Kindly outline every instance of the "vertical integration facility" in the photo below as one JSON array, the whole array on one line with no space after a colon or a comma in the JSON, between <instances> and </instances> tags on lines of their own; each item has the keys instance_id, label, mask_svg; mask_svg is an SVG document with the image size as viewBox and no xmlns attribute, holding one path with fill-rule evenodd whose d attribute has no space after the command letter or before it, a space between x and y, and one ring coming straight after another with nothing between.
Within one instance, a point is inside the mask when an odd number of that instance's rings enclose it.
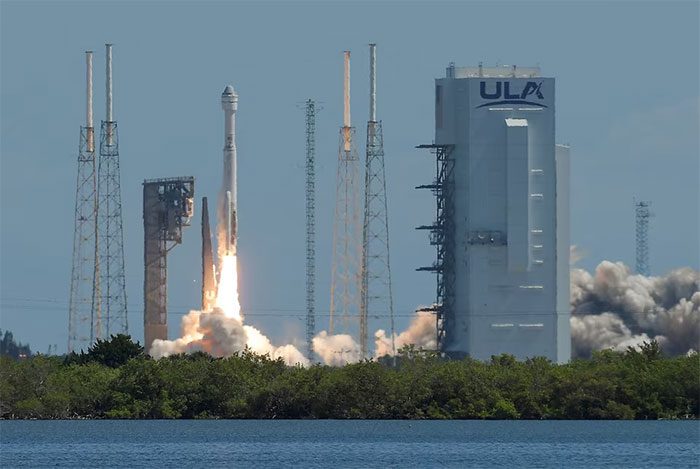
<instances>
[{"instance_id":1,"label":"vertical integration facility","mask_svg":"<svg viewBox=\"0 0 700 469\"><path fill-rule=\"evenodd\" d=\"M436 180L420 188L432 189L437 199L437 218L434 224L418 228L429 230L431 243L437 246L437 262L420 270L434 271L438 277L436 311L439 349L449 355L488 359L493 355L509 353L520 359L543 355L557 363L570 360L569 294L569 148L555 144L555 79L542 77L538 68L501 67L456 67L450 64L444 78L435 79L435 139L433 144L418 146L430 149L437 157Z\"/></svg>"}]
</instances>

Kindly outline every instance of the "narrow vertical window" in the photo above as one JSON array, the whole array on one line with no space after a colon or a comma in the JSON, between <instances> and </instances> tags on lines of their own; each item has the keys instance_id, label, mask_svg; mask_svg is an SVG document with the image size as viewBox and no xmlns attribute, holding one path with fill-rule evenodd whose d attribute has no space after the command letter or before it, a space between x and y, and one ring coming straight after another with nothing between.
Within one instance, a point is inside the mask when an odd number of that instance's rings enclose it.
<instances>
[{"instance_id":1,"label":"narrow vertical window","mask_svg":"<svg viewBox=\"0 0 700 469\"><path fill-rule=\"evenodd\" d=\"M442 85L436 85L435 104L435 116L436 128L442 128Z\"/></svg>"}]
</instances>

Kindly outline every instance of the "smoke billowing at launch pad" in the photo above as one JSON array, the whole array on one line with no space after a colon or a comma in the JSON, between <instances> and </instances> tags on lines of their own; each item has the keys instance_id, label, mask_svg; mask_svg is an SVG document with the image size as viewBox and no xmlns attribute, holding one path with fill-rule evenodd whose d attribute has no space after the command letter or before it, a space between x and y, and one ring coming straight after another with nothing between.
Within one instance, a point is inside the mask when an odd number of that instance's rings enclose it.
<instances>
[{"instance_id":1,"label":"smoke billowing at launch pad","mask_svg":"<svg viewBox=\"0 0 700 469\"><path fill-rule=\"evenodd\" d=\"M621 262L602 261L592 274L582 269L572 269L572 314L571 321L573 358L587 358L594 350L611 349L620 351L654 340L658 341L667 354L678 355L700 350L700 273L688 268L675 270L662 277L648 277L634 274ZM283 359L288 365L309 365L309 360L293 345L274 346L259 330L243 324L242 318L228 316L218 307L208 312L192 311L182 319L182 337L173 341L155 341L150 353L156 358L181 353L203 351L217 357L225 357L249 349L253 352ZM359 344L348 334L329 335L326 331L322 331L313 338L314 349L321 363L336 366L358 362L361 358ZM436 350L435 317L427 312L417 312L406 330L396 335L395 340L397 351L406 345L414 345L417 349ZM392 354L391 339L384 330L377 330L374 336L375 358Z\"/></svg>"},{"instance_id":2,"label":"smoke billowing at launch pad","mask_svg":"<svg viewBox=\"0 0 700 469\"><path fill-rule=\"evenodd\" d=\"M571 269L571 294L572 314L571 321L573 357L589 357L593 350L608 349L623 350L630 346L636 346L653 339L659 342L664 351L672 356L700 350L700 272L688 268L676 269L661 277L633 274L629 268L620 262L602 261L593 274L581 269Z\"/></svg>"},{"instance_id":3,"label":"smoke billowing at launch pad","mask_svg":"<svg viewBox=\"0 0 700 469\"><path fill-rule=\"evenodd\" d=\"M350 52L344 51L343 114L339 149L329 330L316 331L314 303L314 192L315 102L306 101L307 185L307 319L306 342L276 345L260 330L245 323L245 312L239 303L238 276L247 267L239 265L236 117L239 96L230 84L224 88L220 102L224 117L224 138L221 185L216 192L216 230L210 229L207 197L202 198L202 305L181 318L180 338L168 340L167 279L167 253L183 240L183 228L189 226L194 210L194 177L144 180L144 332L146 350L155 358L200 351L222 358L247 350L282 360L287 364L306 366L316 362L336 366L393 355L408 345L453 357L470 356L487 360L490 353L511 353L520 358L537 355L559 362L588 357L599 349L623 350L655 339L669 355L685 354L700 349L700 273L689 268L676 269L662 276L648 276L648 247L646 237L650 214L647 202L637 204L637 274L620 262L602 261L592 273L569 266L569 146L554 144L554 78L541 78L539 68L448 67L444 78L436 80L436 134L442 142L418 146L436 155L436 179L416 189L429 189L436 197L436 220L417 228L429 231L430 244L437 247L437 261L419 269L437 274L436 302L411 314L407 329L395 332L391 283L382 126L376 111L376 44L370 44L370 112L365 173L364 227L360 222L359 160L353 141L355 129L350 120ZM94 191L85 195L79 189L98 187L92 109L92 51L87 54L87 107L85 127L81 127L79 179L77 198L74 264L69 315L69 350L81 341L103 338L111 331L101 325L101 307L108 313L118 298L118 315L127 318L123 260L116 270L102 259L119 259L111 250L98 250L102 206ZM494 142L483 156L451 142L462 138L445 132L457 100L442 99L444 91L467 84L476 103L469 117L476 123L487 122ZM102 124L100 158L118 161L116 121L112 113L112 45L106 44L107 114ZM388 300L381 314L370 313L372 301L381 297L369 282L387 274ZM488 159L492 165L488 177L474 170L474 180L462 180L471 157ZM503 210L500 202L479 213L464 200L492 197L499 202L504 196L516 210ZM503 94L528 99L528 108L503 108L496 100ZM455 183L472 187L475 193L457 200L454 195ZM474 224L456 236L456 221L460 216ZM543 138L540 152L532 152L526 143L537 136ZM94 282L84 292L79 288L90 275L79 272L93 270ZM118 181L118 164L100 178ZM107 205L121 206L118 187ZM371 326L368 319L374 315L391 319ZM121 211L111 221L121 234ZM348 242L341 257L336 251L344 238ZM108 293L115 280L120 294ZM346 249L351 240L361 253ZM334 323L346 322L345 331L334 327ZM90 296L97 309L86 309ZM77 330L87 323L89 335ZM347 327L348 316L353 322L355 330ZM85 233L94 233L93 246ZM379 271L372 260L381 259ZM374 189L368 181L380 181ZM129 332L125 320L121 332ZM379 228L370 224L379 219Z\"/></svg>"}]
</instances>

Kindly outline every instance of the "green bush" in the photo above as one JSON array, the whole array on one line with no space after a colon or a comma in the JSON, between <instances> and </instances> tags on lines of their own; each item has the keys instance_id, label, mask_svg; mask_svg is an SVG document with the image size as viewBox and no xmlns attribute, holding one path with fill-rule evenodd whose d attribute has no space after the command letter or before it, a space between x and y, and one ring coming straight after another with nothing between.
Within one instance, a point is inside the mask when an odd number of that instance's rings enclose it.
<instances>
[{"instance_id":1,"label":"green bush","mask_svg":"<svg viewBox=\"0 0 700 469\"><path fill-rule=\"evenodd\" d=\"M101 341L85 353L71 355L63 359L38 355L24 360L0 357L0 418L103 418L126 419L222 418L503 419L676 419L699 418L700 378L700 359L698 354L672 358L664 357L656 342L620 353L608 351L594 353L590 360L575 360L563 366L542 358L519 361L508 355L494 356L489 363L468 359L451 361L410 347L404 348L393 367L394 360L367 361L338 368L316 365L306 368L285 366L283 361L245 351L224 359L217 359L201 352L154 360L143 354L142 348L126 336L115 336L108 341Z\"/></svg>"}]
</instances>

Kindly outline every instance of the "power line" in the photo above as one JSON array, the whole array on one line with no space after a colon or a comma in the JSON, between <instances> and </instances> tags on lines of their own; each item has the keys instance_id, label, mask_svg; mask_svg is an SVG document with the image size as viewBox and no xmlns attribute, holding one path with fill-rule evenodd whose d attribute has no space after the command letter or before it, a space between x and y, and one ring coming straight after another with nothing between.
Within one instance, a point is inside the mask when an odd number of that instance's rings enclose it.
<instances>
[{"instance_id":1,"label":"power line","mask_svg":"<svg viewBox=\"0 0 700 469\"><path fill-rule=\"evenodd\" d=\"M244 316L253 316L288 317L305 318L305 307L300 307L296 308L244 308L243 313ZM11 301L23 301L27 302L31 301L56 303L56 306L52 305L34 306L25 304L13 305L5 304L1 307L22 310L55 311L67 311L66 307L61 305L64 301L56 300L46 301L48 300L14 299ZM518 312L506 312L475 314L475 316L482 317L509 316L514 316L535 314L541 316L546 316L558 313L565 313L568 311L534 310L536 311ZM167 314L178 315L186 315L195 308L189 309L185 306L179 305L177 309L170 309ZM402 317L404 318L416 316L416 310L404 310L398 313L395 312L394 317ZM368 317L377 319L382 318L389 318L390 314L375 314L369 313ZM129 308L132 314L140 314L144 312L138 309L138 305L135 304ZM643 312L625 312L624 315L645 315L648 313ZM587 313L572 313L570 314L578 316L598 315ZM328 310L315 310L319 313L328 314Z\"/></svg>"}]
</instances>

